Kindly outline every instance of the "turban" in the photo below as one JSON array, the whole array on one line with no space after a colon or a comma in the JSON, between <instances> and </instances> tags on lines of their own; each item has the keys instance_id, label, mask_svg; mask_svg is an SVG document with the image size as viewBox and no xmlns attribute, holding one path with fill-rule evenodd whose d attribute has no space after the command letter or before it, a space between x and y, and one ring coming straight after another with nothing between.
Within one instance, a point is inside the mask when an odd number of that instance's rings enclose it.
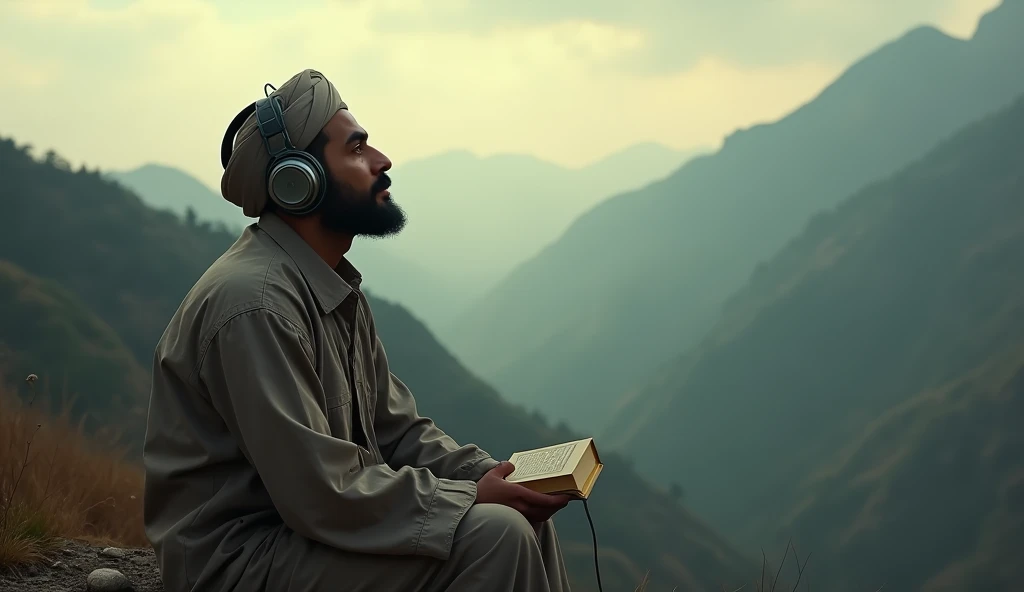
<instances>
[{"instance_id":1,"label":"turban","mask_svg":"<svg viewBox=\"0 0 1024 592\"><path fill-rule=\"evenodd\" d=\"M305 150L319 132L338 111L347 107L333 84L318 71L306 69L292 77L270 95L280 97L286 129L295 149ZM270 157L259 132L253 112L245 120L237 132L233 146L233 151L225 167L221 182L221 193L225 199L242 208L244 215L258 218L270 198L266 184L266 175Z\"/></svg>"}]
</instances>

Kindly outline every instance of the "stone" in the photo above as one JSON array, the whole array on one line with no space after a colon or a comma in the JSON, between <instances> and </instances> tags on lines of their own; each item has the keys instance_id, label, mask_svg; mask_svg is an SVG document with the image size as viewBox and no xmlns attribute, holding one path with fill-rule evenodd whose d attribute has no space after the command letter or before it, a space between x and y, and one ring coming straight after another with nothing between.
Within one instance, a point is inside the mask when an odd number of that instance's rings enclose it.
<instances>
[{"instance_id":1,"label":"stone","mask_svg":"<svg viewBox=\"0 0 1024 592\"><path fill-rule=\"evenodd\" d=\"M102 556L114 558L123 558L127 553L122 549L114 547L107 547L98 553Z\"/></svg>"},{"instance_id":2,"label":"stone","mask_svg":"<svg viewBox=\"0 0 1024 592\"><path fill-rule=\"evenodd\" d=\"M114 569L106 568L99 568L90 573L87 579L87 588L88 592L131 592L133 588L127 578L120 572Z\"/></svg>"}]
</instances>

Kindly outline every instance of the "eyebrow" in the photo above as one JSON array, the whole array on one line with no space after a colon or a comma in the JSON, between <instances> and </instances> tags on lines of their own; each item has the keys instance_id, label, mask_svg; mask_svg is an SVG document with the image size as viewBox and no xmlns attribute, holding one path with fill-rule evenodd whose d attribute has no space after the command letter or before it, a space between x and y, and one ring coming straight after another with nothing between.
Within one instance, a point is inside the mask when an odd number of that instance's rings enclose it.
<instances>
[{"instance_id":1,"label":"eyebrow","mask_svg":"<svg viewBox=\"0 0 1024 592\"><path fill-rule=\"evenodd\" d=\"M368 138L368 133L361 130L357 130L352 132L346 141L346 145L358 141L363 141L365 142Z\"/></svg>"}]
</instances>

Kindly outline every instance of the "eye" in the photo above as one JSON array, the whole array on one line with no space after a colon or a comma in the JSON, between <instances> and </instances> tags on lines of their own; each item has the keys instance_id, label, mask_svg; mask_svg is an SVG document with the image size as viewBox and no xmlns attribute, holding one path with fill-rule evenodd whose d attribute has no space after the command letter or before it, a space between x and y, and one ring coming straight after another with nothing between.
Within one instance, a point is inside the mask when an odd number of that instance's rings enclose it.
<instances>
[{"instance_id":1,"label":"eye","mask_svg":"<svg viewBox=\"0 0 1024 592\"><path fill-rule=\"evenodd\" d=\"M361 143L357 143L353 150L357 153L362 153L363 148L363 144L360 142Z\"/></svg>"}]
</instances>

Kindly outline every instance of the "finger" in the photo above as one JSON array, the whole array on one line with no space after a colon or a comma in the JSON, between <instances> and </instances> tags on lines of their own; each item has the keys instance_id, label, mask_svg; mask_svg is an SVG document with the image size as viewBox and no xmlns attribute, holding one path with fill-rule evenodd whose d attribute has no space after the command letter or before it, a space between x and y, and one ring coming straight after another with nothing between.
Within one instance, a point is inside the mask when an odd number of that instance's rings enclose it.
<instances>
[{"instance_id":1,"label":"finger","mask_svg":"<svg viewBox=\"0 0 1024 592\"><path fill-rule=\"evenodd\" d=\"M550 513L547 511L539 508L527 506L522 513L530 523L540 523L545 521L550 517Z\"/></svg>"},{"instance_id":2,"label":"finger","mask_svg":"<svg viewBox=\"0 0 1024 592\"><path fill-rule=\"evenodd\" d=\"M541 523L550 520L555 513L560 509L558 508L552 508L550 509L537 509L532 512L534 518L530 521L537 523Z\"/></svg>"},{"instance_id":3,"label":"finger","mask_svg":"<svg viewBox=\"0 0 1024 592\"><path fill-rule=\"evenodd\" d=\"M549 519L556 509L545 508L533 505L518 500L510 505L527 519L530 523L540 523Z\"/></svg>"},{"instance_id":4,"label":"finger","mask_svg":"<svg viewBox=\"0 0 1024 592\"><path fill-rule=\"evenodd\" d=\"M537 517L537 510L527 504L517 501L509 505L514 509L524 516L527 520L531 522L535 521Z\"/></svg>"},{"instance_id":5,"label":"finger","mask_svg":"<svg viewBox=\"0 0 1024 592\"><path fill-rule=\"evenodd\" d=\"M573 497L567 494L546 494L545 497L548 497L550 505L555 506L563 507L569 503L573 498Z\"/></svg>"},{"instance_id":6,"label":"finger","mask_svg":"<svg viewBox=\"0 0 1024 592\"><path fill-rule=\"evenodd\" d=\"M521 497L525 503L547 508L558 507L563 507L567 501L563 502L563 498L568 497L563 494L556 495L550 494L545 494L533 491L525 487L522 487Z\"/></svg>"},{"instance_id":7,"label":"finger","mask_svg":"<svg viewBox=\"0 0 1024 592\"><path fill-rule=\"evenodd\" d=\"M528 516L531 522L539 523L551 519L555 514L563 509L568 502L567 500L564 504L552 507L545 507L527 504L524 512L524 516Z\"/></svg>"},{"instance_id":8,"label":"finger","mask_svg":"<svg viewBox=\"0 0 1024 592\"><path fill-rule=\"evenodd\" d=\"M492 472L502 479L504 479L513 472L514 472L515 468L511 462L505 461L501 461L498 465L493 468L490 472Z\"/></svg>"},{"instance_id":9,"label":"finger","mask_svg":"<svg viewBox=\"0 0 1024 592\"><path fill-rule=\"evenodd\" d=\"M545 519L549 518L566 507L568 501L566 500L558 505L549 507L536 507L537 511L543 514Z\"/></svg>"}]
</instances>

